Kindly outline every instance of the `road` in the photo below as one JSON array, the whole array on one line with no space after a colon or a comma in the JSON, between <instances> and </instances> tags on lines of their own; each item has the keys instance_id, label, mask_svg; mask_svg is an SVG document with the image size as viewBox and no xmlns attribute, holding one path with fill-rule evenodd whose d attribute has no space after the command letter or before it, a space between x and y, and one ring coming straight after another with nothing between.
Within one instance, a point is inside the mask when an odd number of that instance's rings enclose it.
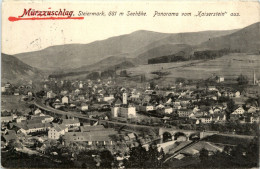
<instances>
[{"instance_id":1,"label":"road","mask_svg":"<svg viewBox=\"0 0 260 169\"><path fill-rule=\"evenodd\" d=\"M41 101L37 100L35 102L34 100L34 105L45 111L50 112L61 115L66 115L82 119L97 121L102 122L108 123L112 124L121 125L127 126L135 128L135 127L139 127L151 129L159 129L159 127L150 126L134 124L118 122L114 121L105 120L101 120L93 118L90 118L85 115L75 112L71 112L69 111L67 112L55 109L49 106L42 103Z\"/></svg>"}]
</instances>

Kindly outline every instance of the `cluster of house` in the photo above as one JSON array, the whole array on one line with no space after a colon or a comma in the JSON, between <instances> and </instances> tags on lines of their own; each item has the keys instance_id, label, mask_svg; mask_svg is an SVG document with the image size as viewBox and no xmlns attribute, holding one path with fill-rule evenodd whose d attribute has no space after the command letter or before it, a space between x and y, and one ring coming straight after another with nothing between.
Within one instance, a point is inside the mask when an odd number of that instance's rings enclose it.
<instances>
[{"instance_id":1,"label":"cluster of house","mask_svg":"<svg viewBox=\"0 0 260 169\"><path fill-rule=\"evenodd\" d=\"M1 87L1 93L4 95L16 95L14 96L23 95L31 96L33 95L32 90L32 85L26 85L16 86L11 84L11 83L8 82L6 83L2 86Z\"/></svg>"},{"instance_id":2,"label":"cluster of house","mask_svg":"<svg viewBox=\"0 0 260 169\"><path fill-rule=\"evenodd\" d=\"M63 137L63 143L68 145L72 142L84 142L90 145L109 145L113 144L111 137L111 135L116 135L117 133L115 130L106 128L102 125L97 125L97 122L94 126L90 126L90 124L82 125L77 118L61 119L59 117L58 121L54 121L54 118L51 116L43 114L40 109L36 109L32 115L26 116L19 116L12 114L11 116L3 117L1 119L2 126L1 127L2 141L2 145L5 146L12 140L17 140L18 136L33 136L37 135L42 137L48 140L57 140Z\"/></svg>"},{"instance_id":3,"label":"cluster of house","mask_svg":"<svg viewBox=\"0 0 260 169\"><path fill-rule=\"evenodd\" d=\"M195 85L182 85L182 84L174 86L169 89L165 90L160 89L154 90L149 89L149 85L142 88L140 87L135 89L131 88L119 87L117 85L113 85L112 81L103 82L99 80L95 82L90 80L86 82L80 81L76 81L71 84L74 86L73 91L69 92L63 89L58 95L63 96L58 98L57 95L51 91L47 91L47 98L55 98L53 106L58 109L63 106L67 105L72 108L77 108L82 111L88 110L90 105L96 102L99 107L106 105L111 109L111 114L113 118L123 118L128 119L137 117L136 112L153 112L159 114L174 114L178 117L183 118L188 118L199 123L224 122L226 121L225 111L227 107L227 103L220 104L216 104L213 106L200 105L198 106L194 103L199 102L204 99L205 100L218 101L219 97L224 97L234 99L239 99L247 95L248 96L251 94L250 89L247 91L239 91L232 88L211 86L206 87L198 87ZM248 113L245 109L244 122L254 123L259 121L258 108L257 106L255 113ZM242 108L243 103L238 103L235 111L231 115L231 119L242 120L241 116L236 115L238 110ZM218 77L218 84L224 81L224 77ZM61 87L65 82L61 81L60 83ZM250 107L246 108L250 110Z\"/></svg>"}]
</instances>

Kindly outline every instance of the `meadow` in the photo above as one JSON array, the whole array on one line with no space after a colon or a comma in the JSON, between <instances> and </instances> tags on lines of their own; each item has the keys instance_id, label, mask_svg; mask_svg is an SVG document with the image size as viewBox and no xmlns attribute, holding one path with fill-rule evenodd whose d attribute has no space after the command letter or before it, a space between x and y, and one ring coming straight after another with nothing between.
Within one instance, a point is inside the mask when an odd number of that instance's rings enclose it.
<instances>
[{"instance_id":1,"label":"meadow","mask_svg":"<svg viewBox=\"0 0 260 169\"><path fill-rule=\"evenodd\" d=\"M254 55L238 53L230 54L216 59L210 60L195 60L180 62L164 63L158 64L140 65L136 67L131 68L127 70L130 75L134 76L142 74L145 74L147 78L153 78L157 76L151 73L156 71L165 72L169 73L163 77L164 79L171 78L176 78L199 79L206 79L212 76L218 75L219 76L223 76L226 78L233 79L237 78L241 74L246 75L250 80L253 79L253 74L255 70L256 76L259 78L260 70L260 55Z\"/></svg>"}]
</instances>

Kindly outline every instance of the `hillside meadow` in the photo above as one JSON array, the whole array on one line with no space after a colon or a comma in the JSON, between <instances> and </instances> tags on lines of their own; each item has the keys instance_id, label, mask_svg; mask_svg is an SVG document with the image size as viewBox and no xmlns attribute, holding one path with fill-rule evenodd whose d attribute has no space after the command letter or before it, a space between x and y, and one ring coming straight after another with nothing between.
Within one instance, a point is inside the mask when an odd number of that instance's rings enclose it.
<instances>
[{"instance_id":1,"label":"hillside meadow","mask_svg":"<svg viewBox=\"0 0 260 169\"><path fill-rule=\"evenodd\" d=\"M207 79L213 75L217 75L232 79L237 78L238 75L242 74L247 76L250 80L253 79L253 72L255 71L257 77L259 77L260 71L260 55L254 55L239 53L230 54L213 60L196 60L180 62L165 63L157 64L144 65L140 65L136 67L130 68L127 70L130 75L134 76L142 74L145 74L147 78L151 77L155 77L153 73L157 71L161 72L165 72L168 74L162 78L177 78L182 77L180 78L195 79Z\"/></svg>"}]
</instances>

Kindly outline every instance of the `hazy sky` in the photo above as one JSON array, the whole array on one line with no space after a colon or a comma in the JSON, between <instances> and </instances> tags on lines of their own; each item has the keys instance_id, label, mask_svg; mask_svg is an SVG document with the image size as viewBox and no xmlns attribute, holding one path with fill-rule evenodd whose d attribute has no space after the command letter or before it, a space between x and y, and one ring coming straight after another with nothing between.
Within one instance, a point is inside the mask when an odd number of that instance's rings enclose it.
<instances>
[{"instance_id":1,"label":"hazy sky","mask_svg":"<svg viewBox=\"0 0 260 169\"><path fill-rule=\"evenodd\" d=\"M191 32L207 30L225 30L242 28L253 23L260 21L259 2L187 2L183 3L179 2L125 2L115 3L98 1L100 2L71 2L67 3L55 2L4 2L2 6L2 53L13 54L44 49L49 46L76 43L88 43L97 40L102 40L113 36L131 33L137 30L146 30L169 33L186 32ZM80 11L97 12L103 12L107 13L110 11L124 12L125 16L108 16L103 17L87 16L82 20L51 20L29 21L22 21L12 22L8 21L8 17L12 16L16 17L22 15L25 7L27 9L32 8L38 10L48 10L49 7L54 10L65 9L69 11L73 10L76 17ZM182 16L174 17L175 16L154 17L155 11L162 12L191 12L193 16L187 17ZM222 17L195 17L198 11L207 12L227 12L226 16ZM126 16L126 13L129 11L142 11L147 13L147 16ZM231 12L240 13L240 16L230 16Z\"/></svg>"}]
</instances>

